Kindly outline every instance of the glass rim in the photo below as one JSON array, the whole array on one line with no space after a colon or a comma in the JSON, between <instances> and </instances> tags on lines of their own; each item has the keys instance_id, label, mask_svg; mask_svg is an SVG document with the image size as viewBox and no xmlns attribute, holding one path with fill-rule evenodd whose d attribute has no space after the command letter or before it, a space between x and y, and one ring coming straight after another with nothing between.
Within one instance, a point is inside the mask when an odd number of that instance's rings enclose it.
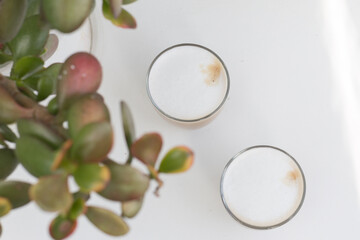
<instances>
[{"instance_id":1,"label":"glass rim","mask_svg":"<svg viewBox=\"0 0 360 240\"><path fill-rule=\"evenodd\" d=\"M232 218L233 218L238 222L247 227L260 230L264 230L276 228L281 226L288 222L298 213L302 206L305 198L306 192L306 183L305 176L301 167L294 157L293 158L290 154L283 150L279 148L273 146L267 145L255 145L257 146L252 146L244 149L236 154L236 155L232 157L226 165L223 171L220 182L220 193L223 204L225 208ZM242 220L235 216L228 206L224 197L223 182L225 176L228 168L231 164L237 157L250 150L256 149L258 148L267 148L279 151L285 154L286 155L295 163L299 170L301 174L303 181L303 188L301 200L299 204L291 215L284 220L276 224L267 226L258 226L251 224L248 223Z\"/></svg>"},{"instance_id":2,"label":"glass rim","mask_svg":"<svg viewBox=\"0 0 360 240\"><path fill-rule=\"evenodd\" d=\"M169 47L159 53L152 61L149 67L147 72L146 83L146 88L147 94L153 106L163 115L168 118L179 122L188 123L198 122L209 118L216 114L222 107L225 103L227 99L229 94L230 84L230 76L226 66L224 62L215 52L208 48L198 44L192 43L181 43ZM185 46L189 46L201 48L209 52L215 56L220 62L225 70L226 78L227 85L226 90L224 97L221 102L218 106L216 106L218 107L208 114L199 118L191 119L183 119L175 117L172 116L163 111L155 102L151 94L149 84L149 78L152 68L155 63L162 55L171 50L178 47L183 47Z\"/></svg>"}]
</instances>

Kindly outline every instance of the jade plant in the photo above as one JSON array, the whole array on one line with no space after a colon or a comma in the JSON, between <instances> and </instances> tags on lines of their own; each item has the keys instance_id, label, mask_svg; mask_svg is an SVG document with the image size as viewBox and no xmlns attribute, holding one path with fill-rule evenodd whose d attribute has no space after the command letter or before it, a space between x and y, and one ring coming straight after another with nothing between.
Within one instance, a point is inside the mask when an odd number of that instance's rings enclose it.
<instances>
[{"instance_id":1,"label":"jade plant","mask_svg":"<svg viewBox=\"0 0 360 240\"><path fill-rule=\"evenodd\" d=\"M97 92L102 80L102 67L93 55L83 52L73 54L63 63L54 63L47 67L44 62L54 50L54 39L50 33L53 28L65 33L75 31L89 15L94 7L95 0L0 0L0 64L11 64L11 71L7 76L0 74L0 220L11 211L34 201L40 209L56 213L49 229L52 239L65 239L75 230L78 217L83 215L98 228L109 235L118 236L125 234L130 230L124 218L133 218L140 210L151 180L158 182L155 195L163 183L160 178L160 174L184 172L192 166L194 156L192 151L184 146L177 146L171 149L160 159L159 155L162 147L162 137L157 133L148 133L136 139L134 123L128 105L124 102L120 102L122 124L129 155L123 162L112 159L108 156L113 146L113 130L110 119L110 114L102 96ZM130 28L137 26L134 18L121 7L135 0L104 0L102 9L105 17L119 27ZM91 206L88 201L92 194L97 194L105 198L119 203L119 212L115 213L101 206ZM36 180L32 183L7 179L20 163ZM147 172L142 172L131 165L134 158L146 166ZM70 190L69 183L70 178L75 180L77 187ZM0 236L2 228L0 223Z\"/></svg>"}]
</instances>

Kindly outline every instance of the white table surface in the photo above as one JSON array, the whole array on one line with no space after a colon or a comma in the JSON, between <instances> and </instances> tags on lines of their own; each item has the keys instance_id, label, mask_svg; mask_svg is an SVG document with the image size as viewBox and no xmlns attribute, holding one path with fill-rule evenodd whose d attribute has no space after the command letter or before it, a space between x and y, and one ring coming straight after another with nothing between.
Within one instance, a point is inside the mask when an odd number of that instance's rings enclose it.
<instances>
[{"instance_id":1,"label":"white table surface","mask_svg":"<svg viewBox=\"0 0 360 240\"><path fill-rule=\"evenodd\" d=\"M99 16L95 53L103 63L104 79L101 91L110 107L116 135L115 147L111 154L116 159L124 162L126 151L120 125L118 102L125 99L133 111L138 135L153 131L161 132L165 142L162 154L173 145L186 144L195 151L196 157L192 170L185 174L162 176L165 184L158 199L150 190L140 214L130 222L131 232L121 239L134 240L199 240L232 240L243 239L250 240L359 239L360 231L360 45L360 2L356 0L197 0L190 1L171 0L138 1L126 7L135 15L139 25L137 30L125 30L117 29ZM307 191L304 205L295 218L283 226L272 230L255 230L242 226L231 218L223 207L219 193L219 181L224 166L231 157L244 148L259 144L274 145L287 151L297 159L304 171L307 183ZM146 94L145 79L149 64L158 53L169 46L185 42L197 43L210 48L221 56L228 68L231 78L231 88L229 98L219 116L206 126L198 129L190 129L163 119L153 108ZM48 225L54 214L45 213L32 203L2 219L5 240L35 239L40 240L50 239L47 231ZM75 240L116 239L105 235L92 226L85 218L81 217L76 232L68 239ZM94 195L90 203L119 211L118 205ZM34 179L26 174L22 168L18 168L12 179Z\"/></svg>"}]
</instances>

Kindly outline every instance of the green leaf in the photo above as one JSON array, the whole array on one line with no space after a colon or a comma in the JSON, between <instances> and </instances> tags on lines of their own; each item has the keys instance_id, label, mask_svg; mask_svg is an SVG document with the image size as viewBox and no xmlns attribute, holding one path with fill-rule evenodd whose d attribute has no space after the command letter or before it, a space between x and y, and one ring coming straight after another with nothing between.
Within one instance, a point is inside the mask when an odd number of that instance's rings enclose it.
<instances>
[{"instance_id":1,"label":"green leaf","mask_svg":"<svg viewBox=\"0 0 360 240\"><path fill-rule=\"evenodd\" d=\"M65 174L57 174L55 175L46 176L40 178L38 183L34 185L30 188L29 194L31 199L35 201L41 209L52 212L64 210L70 207L72 203L73 199L70 193L68 188L67 177Z\"/></svg>"},{"instance_id":2,"label":"green leaf","mask_svg":"<svg viewBox=\"0 0 360 240\"><path fill-rule=\"evenodd\" d=\"M9 45L12 52L15 60L19 59L25 56L32 55L37 56L41 54L43 50L49 34L49 28L47 24L41 21L39 15L35 15L25 19L24 23L16 37L9 42Z\"/></svg>"},{"instance_id":3,"label":"green leaf","mask_svg":"<svg viewBox=\"0 0 360 240\"><path fill-rule=\"evenodd\" d=\"M28 4L27 13L26 12L26 17L28 17L39 14L40 12L40 6L41 0L27 0Z\"/></svg>"},{"instance_id":4,"label":"green leaf","mask_svg":"<svg viewBox=\"0 0 360 240\"><path fill-rule=\"evenodd\" d=\"M184 146L180 146L172 149L166 154L161 163L159 170L159 172L166 173L178 173L186 171L192 166L194 158L194 155L192 151L188 148Z\"/></svg>"},{"instance_id":5,"label":"green leaf","mask_svg":"<svg viewBox=\"0 0 360 240\"><path fill-rule=\"evenodd\" d=\"M4 53L0 52L0 65L12 60L12 56Z\"/></svg>"},{"instance_id":6,"label":"green leaf","mask_svg":"<svg viewBox=\"0 0 360 240\"><path fill-rule=\"evenodd\" d=\"M122 9L119 16L116 18L114 18L110 5L110 4L105 1L103 1L103 4L102 9L104 17L109 20L116 26L124 28L136 28L137 24L136 25L136 21L132 15L124 9L122 7Z\"/></svg>"},{"instance_id":7,"label":"green leaf","mask_svg":"<svg viewBox=\"0 0 360 240\"><path fill-rule=\"evenodd\" d=\"M126 234L129 230L129 228L126 223L121 217L110 211L102 208L94 207L89 206L87 210L86 215L90 222L92 222L97 228L106 233L112 236L121 236Z\"/></svg>"},{"instance_id":8,"label":"green leaf","mask_svg":"<svg viewBox=\"0 0 360 240\"><path fill-rule=\"evenodd\" d=\"M50 113L54 115L56 115L59 111L59 107L58 102L56 97L53 98L53 99L49 101L47 108L47 109L49 112Z\"/></svg>"},{"instance_id":9,"label":"green leaf","mask_svg":"<svg viewBox=\"0 0 360 240\"><path fill-rule=\"evenodd\" d=\"M65 217L61 215L58 215L51 223L49 229L50 234L53 239L58 240L64 239L68 237L73 233L76 228L77 224L77 221L68 219Z\"/></svg>"},{"instance_id":10,"label":"green leaf","mask_svg":"<svg viewBox=\"0 0 360 240\"><path fill-rule=\"evenodd\" d=\"M132 155L147 165L154 166L158 158L162 145L162 140L161 136L157 133L151 133L143 135L140 139L139 139L132 144L131 151Z\"/></svg>"},{"instance_id":11,"label":"green leaf","mask_svg":"<svg viewBox=\"0 0 360 240\"><path fill-rule=\"evenodd\" d=\"M12 207L11 204L8 199L1 197L0 198L0 217L2 217L8 214L10 211Z\"/></svg>"},{"instance_id":12,"label":"green leaf","mask_svg":"<svg viewBox=\"0 0 360 240\"><path fill-rule=\"evenodd\" d=\"M21 207L25 205L30 202L30 200L28 192L31 185L27 183L23 182L15 181L0 181L0 197L2 197L8 199L11 204L12 208L13 209Z\"/></svg>"},{"instance_id":13,"label":"green leaf","mask_svg":"<svg viewBox=\"0 0 360 240\"><path fill-rule=\"evenodd\" d=\"M39 177L49 175L53 173L53 169L55 164L57 164L57 152L55 151L47 144L35 137L29 136L22 136L17 140L16 145L16 155L19 161L25 168L28 172L36 177Z\"/></svg>"},{"instance_id":14,"label":"green leaf","mask_svg":"<svg viewBox=\"0 0 360 240\"><path fill-rule=\"evenodd\" d=\"M6 179L16 168L18 164L14 151L10 149L0 149L0 180Z\"/></svg>"},{"instance_id":15,"label":"green leaf","mask_svg":"<svg viewBox=\"0 0 360 240\"><path fill-rule=\"evenodd\" d=\"M42 123L32 119L21 119L17 121L17 125L20 136L29 136L34 137L38 139L52 147L53 149L57 149L63 144L64 140L58 135L48 126Z\"/></svg>"},{"instance_id":16,"label":"green leaf","mask_svg":"<svg viewBox=\"0 0 360 240\"><path fill-rule=\"evenodd\" d=\"M0 124L0 134L5 137L6 140L11 142L15 142L17 138L17 137L13 131L6 125L4 124Z\"/></svg>"},{"instance_id":17,"label":"green leaf","mask_svg":"<svg viewBox=\"0 0 360 240\"><path fill-rule=\"evenodd\" d=\"M44 49L45 47L45 54L44 52L41 56L41 58L45 61L51 57L54 54L58 47L59 41L58 36L54 34L50 34L48 39L46 43Z\"/></svg>"},{"instance_id":18,"label":"green leaf","mask_svg":"<svg viewBox=\"0 0 360 240\"><path fill-rule=\"evenodd\" d=\"M100 195L110 200L124 202L141 198L149 187L149 178L138 170L134 168L129 165L121 165L114 163L110 163L106 165L110 168L111 177L110 181L106 187L103 191L99 192Z\"/></svg>"},{"instance_id":19,"label":"green leaf","mask_svg":"<svg viewBox=\"0 0 360 240\"><path fill-rule=\"evenodd\" d=\"M123 0L123 5L131 4L132 3L138 0Z\"/></svg>"},{"instance_id":20,"label":"green leaf","mask_svg":"<svg viewBox=\"0 0 360 240\"><path fill-rule=\"evenodd\" d=\"M41 58L32 56L25 56L15 62L12 68L10 77L15 80L20 79L22 80L29 77L42 69L44 64L43 60Z\"/></svg>"},{"instance_id":21,"label":"green leaf","mask_svg":"<svg viewBox=\"0 0 360 240\"><path fill-rule=\"evenodd\" d=\"M44 14L45 18L46 18L53 28L57 29L62 32L67 33L71 32L77 29L85 20L90 14L95 3L94 0L43 0L42 3L42 10Z\"/></svg>"},{"instance_id":22,"label":"green leaf","mask_svg":"<svg viewBox=\"0 0 360 240\"><path fill-rule=\"evenodd\" d=\"M39 78L37 86L38 93L37 100L41 101L45 99L50 95L56 93L56 89L58 76L60 72L62 65L61 63L56 63L51 65L47 68L42 71L36 76L39 77Z\"/></svg>"},{"instance_id":23,"label":"green leaf","mask_svg":"<svg viewBox=\"0 0 360 240\"><path fill-rule=\"evenodd\" d=\"M69 125L69 132L71 137L74 138L79 134L83 127L91 123L102 122L110 122L110 115L108 110L102 99L99 95L95 94L89 94L80 98L73 103L69 109L67 116L68 121Z\"/></svg>"},{"instance_id":24,"label":"green leaf","mask_svg":"<svg viewBox=\"0 0 360 240\"><path fill-rule=\"evenodd\" d=\"M14 38L19 31L24 20L26 12L27 7L27 3L26 0L1 0L0 3L0 43L5 42L7 42Z\"/></svg>"},{"instance_id":25,"label":"green leaf","mask_svg":"<svg viewBox=\"0 0 360 240\"><path fill-rule=\"evenodd\" d=\"M32 109L26 109L19 105L8 92L4 88L0 86L0 124L9 124L14 122L20 118L23 118L32 117Z\"/></svg>"},{"instance_id":26,"label":"green leaf","mask_svg":"<svg viewBox=\"0 0 360 240\"><path fill-rule=\"evenodd\" d=\"M68 213L67 217L71 220L75 220L80 216L86 211L85 200L81 198L75 199Z\"/></svg>"},{"instance_id":27,"label":"green leaf","mask_svg":"<svg viewBox=\"0 0 360 240\"><path fill-rule=\"evenodd\" d=\"M68 99L91 93L95 93L98 89L101 83L102 77L102 69L100 64L95 57L88 53L80 52L82 53L77 53L69 57L64 63L60 73L57 88L57 97L59 102L59 106L63 107Z\"/></svg>"},{"instance_id":28,"label":"green leaf","mask_svg":"<svg viewBox=\"0 0 360 240\"><path fill-rule=\"evenodd\" d=\"M120 105L121 111L122 121L124 132L126 142L129 150L129 155L130 153L129 160L131 157L131 152L130 150L134 140L135 140L136 135L135 132L135 128L134 123L131 112L126 102L122 101L121 101Z\"/></svg>"},{"instance_id":29,"label":"green leaf","mask_svg":"<svg viewBox=\"0 0 360 240\"><path fill-rule=\"evenodd\" d=\"M105 188L106 184L109 182L110 178L110 173L109 169L105 166L101 166L97 164L82 164L84 165L80 165L73 175L75 179L76 182L80 188L81 191L86 192L96 191L96 192L100 191Z\"/></svg>"},{"instance_id":30,"label":"green leaf","mask_svg":"<svg viewBox=\"0 0 360 240\"><path fill-rule=\"evenodd\" d=\"M75 137L72 149L72 158L83 162L92 163L99 162L105 160L112 147L113 141L113 132L110 123L106 122L102 122L98 123L91 123L82 128L81 132Z\"/></svg>"},{"instance_id":31,"label":"green leaf","mask_svg":"<svg viewBox=\"0 0 360 240\"><path fill-rule=\"evenodd\" d=\"M123 202L122 205L122 215L123 217L132 218L136 216L139 212L141 209L143 202L143 198L139 198L141 199L131 200L133 201Z\"/></svg>"},{"instance_id":32,"label":"green leaf","mask_svg":"<svg viewBox=\"0 0 360 240\"><path fill-rule=\"evenodd\" d=\"M79 191L75 193L73 193L73 197L75 200L80 199L84 200L85 202L89 200L90 198L90 194L88 193L86 193Z\"/></svg>"}]
</instances>

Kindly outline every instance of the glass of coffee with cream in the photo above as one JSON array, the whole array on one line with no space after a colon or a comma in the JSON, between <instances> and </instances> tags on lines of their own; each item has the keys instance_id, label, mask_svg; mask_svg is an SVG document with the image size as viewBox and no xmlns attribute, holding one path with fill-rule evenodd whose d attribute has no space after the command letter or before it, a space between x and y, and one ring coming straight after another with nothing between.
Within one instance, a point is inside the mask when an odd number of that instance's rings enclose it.
<instances>
[{"instance_id":1,"label":"glass of coffee with cream","mask_svg":"<svg viewBox=\"0 0 360 240\"><path fill-rule=\"evenodd\" d=\"M229 75L224 63L217 54L205 47L195 44L186 43L173 46L162 51L153 61L149 69L147 79L147 93L152 103L158 111L168 118L180 122L198 122L212 117L223 105L228 95L229 89Z\"/></svg>"},{"instance_id":2,"label":"glass of coffee with cream","mask_svg":"<svg viewBox=\"0 0 360 240\"><path fill-rule=\"evenodd\" d=\"M257 229L268 229L277 227L287 222L294 217L301 207L304 200L306 187L304 174L300 166L294 158L284 151L278 148L270 146L255 146L243 150L230 160L223 171L220 190L223 203L226 209L233 218L246 226Z\"/></svg>"}]
</instances>

